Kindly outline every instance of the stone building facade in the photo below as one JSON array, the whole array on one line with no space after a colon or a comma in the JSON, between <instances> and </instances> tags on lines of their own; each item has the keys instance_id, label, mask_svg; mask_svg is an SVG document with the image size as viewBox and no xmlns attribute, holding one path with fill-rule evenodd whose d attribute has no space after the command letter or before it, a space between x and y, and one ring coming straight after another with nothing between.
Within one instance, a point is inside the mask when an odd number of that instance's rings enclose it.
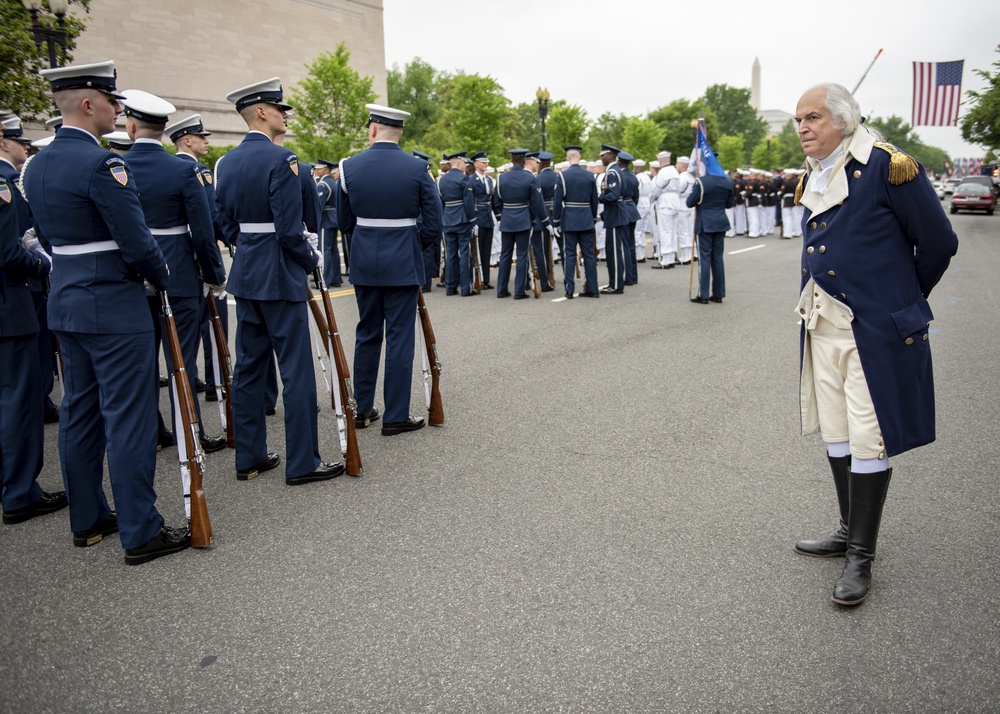
<instances>
[{"instance_id":1,"label":"stone building facade","mask_svg":"<svg viewBox=\"0 0 1000 714\"><path fill-rule=\"evenodd\" d=\"M144 89L168 100L178 108L172 120L200 112L214 146L239 143L247 128L225 96L234 89L278 75L286 91L306 76L307 66L322 51L332 52L342 40L351 52L351 66L363 76L371 75L380 102L387 96L382 0L175 0L166 3L153 0L91 0L86 32L80 37L74 56L74 64L113 59L119 72L118 87Z\"/></svg>"}]
</instances>

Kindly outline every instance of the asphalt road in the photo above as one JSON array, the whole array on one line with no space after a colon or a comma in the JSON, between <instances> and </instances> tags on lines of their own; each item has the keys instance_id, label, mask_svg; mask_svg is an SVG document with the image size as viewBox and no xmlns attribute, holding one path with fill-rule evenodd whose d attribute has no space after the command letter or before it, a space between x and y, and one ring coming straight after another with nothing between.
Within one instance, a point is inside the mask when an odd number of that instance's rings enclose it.
<instances>
[{"instance_id":1,"label":"asphalt road","mask_svg":"<svg viewBox=\"0 0 1000 714\"><path fill-rule=\"evenodd\" d=\"M727 239L727 297L724 305L689 304L687 270L655 271L640 265L640 283L624 295L566 301L427 296L442 358L446 426L390 438L373 429L358 432L365 475L291 489L283 485L280 469L247 483L236 482L232 451L209 455L205 488L216 538L212 550L191 550L135 568L125 567L116 537L88 549L72 548L66 512L1 529L0 710L7 712L544 712L995 712L1000 704L1000 583L995 546L1000 539L995 467L1000 460L1000 333L993 322L1000 306L1000 217L954 216L960 251L931 298L938 413L938 442L895 458L871 593L864 606L844 610L828 600L843 561L797 557L793 541L825 534L835 525L835 498L820 440L798 436L797 400L799 241ZM160 508L175 525L183 518L175 450L160 452L157 481ZM357 311L350 293L333 299L350 356ZM45 488L60 488L55 426L46 426ZM319 436L325 458L337 452L335 420L325 400ZM269 424L269 446L285 455L281 404ZM419 358L414 372L413 413L424 411ZM210 433L220 433L214 404L202 407Z\"/></svg>"}]
</instances>

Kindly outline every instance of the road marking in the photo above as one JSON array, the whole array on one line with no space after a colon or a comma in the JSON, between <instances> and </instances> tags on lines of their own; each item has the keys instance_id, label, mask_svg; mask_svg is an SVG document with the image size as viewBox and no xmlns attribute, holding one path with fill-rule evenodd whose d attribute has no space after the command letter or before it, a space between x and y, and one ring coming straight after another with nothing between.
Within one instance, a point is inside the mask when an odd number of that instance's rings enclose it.
<instances>
[{"instance_id":1,"label":"road marking","mask_svg":"<svg viewBox=\"0 0 1000 714\"><path fill-rule=\"evenodd\" d=\"M732 251L727 254L734 255L766 247L766 244L759 244L747 248L738 250Z\"/></svg>"}]
</instances>

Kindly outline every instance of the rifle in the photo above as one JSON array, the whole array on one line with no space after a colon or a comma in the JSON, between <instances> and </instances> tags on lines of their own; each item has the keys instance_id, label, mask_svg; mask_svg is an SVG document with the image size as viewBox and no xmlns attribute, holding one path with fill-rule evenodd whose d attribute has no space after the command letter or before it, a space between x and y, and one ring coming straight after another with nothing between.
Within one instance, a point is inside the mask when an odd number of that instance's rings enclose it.
<instances>
[{"instance_id":1,"label":"rifle","mask_svg":"<svg viewBox=\"0 0 1000 714\"><path fill-rule=\"evenodd\" d=\"M528 253L529 257L529 263L532 271L534 296L536 299L540 297L540 279L539 268L537 264L537 260L533 250L533 246L529 237Z\"/></svg>"},{"instance_id":2,"label":"rifle","mask_svg":"<svg viewBox=\"0 0 1000 714\"><path fill-rule=\"evenodd\" d=\"M191 546L198 548L210 547L213 536L202 484L205 459L199 436L199 424L194 402L193 391L185 367L178 333L166 291L160 291L160 296L165 327L164 338L169 347L173 368L171 381L176 409L175 426L183 489L185 493L185 511L190 520Z\"/></svg>"},{"instance_id":3,"label":"rifle","mask_svg":"<svg viewBox=\"0 0 1000 714\"><path fill-rule=\"evenodd\" d=\"M477 295L481 293L483 288L481 264L479 255L478 244L478 236L474 233L471 240L471 253L473 264L474 286L474 291Z\"/></svg>"},{"instance_id":4,"label":"rifle","mask_svg":"<svg viewBox=\"0 0 1000 714\"><path fill-rule=\"evenodd\" d=\"M445 423L445 419L439 383L442 369L442 363L438 357L436 341L429 315L422 293L418 293L418 314L421 324L420 336L425 398L428 411L428 424L432 426L438 426ZM429 370L429 361L433 363L433 370ZM431 384L427 384L430 376Z\"/></svg>"},{"instance_id":5,"label":"rifle","mask_svg":"<svg viewBox=\"0 0 1000 714\"><path fill-rule=\"evenodd\" d=\"M52 340L54 355L56 361L57 375L61 395L65 396L64 364L62 355L60 342L54 333L50 332Z\"/></svg>"},{"instance_id":6,"label":"rifle","mask_svg":"<svg viewBox=\"0 0 1000 714\"><path fill-rule=\"evenodd\" d=\"M338 422L338 429L341 433L341 451L345 457L345 472L351 476L361 476L363 469L356 434L357 403L354 397L350 373L336 321L331 299L323 278L321 270L317 269L314 274L320 286L326 321L326 344L329 358L335 366L338 378L338 389L331 389ZM350 409L350 415L346 414L346 409Z\"/></svg>"},{"instance_id":7,"label":"rifle","mask_svg":"<svg viewBox=\"0 0 1000 714\"><path fill-rule=\"evenodd\" d=\"M216 378L216 394L219 399L219 409L221 422L226 431L227 447L235 449L234 426L232 412L232 363L226 335L222 325L215 297L210 293L206 298L208 305L211 329L209 334L212 344L212 364Z\"/></svg>"},{"instance_id":8,"label":"rifle","mask_svg":"<svg viewBox=\"0 0 1000 714\"><path fill-rule=\"evenodd\" d=\"M552 244L554 236L550 235L543 231L542 235L545 242L545 250L544 254L547 268L547 276L550 287L555 285L554 274L554 262Z\"/></svg>"}]
</instances>

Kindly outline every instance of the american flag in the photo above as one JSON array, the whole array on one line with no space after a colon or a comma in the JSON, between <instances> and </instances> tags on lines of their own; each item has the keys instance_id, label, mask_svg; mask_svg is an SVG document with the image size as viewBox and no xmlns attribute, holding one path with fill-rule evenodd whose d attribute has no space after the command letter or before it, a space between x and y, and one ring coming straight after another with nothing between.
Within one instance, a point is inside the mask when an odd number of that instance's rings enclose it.
<instances>
[{"instance_id":1,"label":"american flag","mask_svg":"<svg viewBox=\"0 0 1000 714\"><path fill-rule=\"evenodd\" d=\"M958 112L961 95L961 85L964 60L946 62L913 62L913 83L912 126L953 126L957 124Z\"/></svg>"}]
</instances>

